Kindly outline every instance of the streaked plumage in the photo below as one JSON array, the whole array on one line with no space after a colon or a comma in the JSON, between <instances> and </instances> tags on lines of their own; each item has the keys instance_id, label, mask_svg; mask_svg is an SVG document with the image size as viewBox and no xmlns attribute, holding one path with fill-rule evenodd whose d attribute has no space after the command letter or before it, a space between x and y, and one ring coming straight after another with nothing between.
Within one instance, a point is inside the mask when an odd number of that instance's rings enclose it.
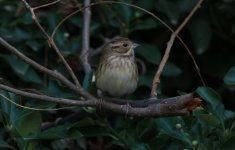
<instances>
[{"instance_id":1,"label":"streaked plumage","mask_svg":"<svg viewBox=\"0 0 235 150\"><path fill-rule=\"evenodd\" d=\"M127 38L119 37L120 38L116 38L105 45L103 51L100 61L99 66L96 73L96 84L99 89L104 92L106 92L112 96L122 96L127 95L134 92L137 87L138 79L138 71L137 66L135 61L134 50L138 45L134 43Z\"/></svg>"}]
</instances>

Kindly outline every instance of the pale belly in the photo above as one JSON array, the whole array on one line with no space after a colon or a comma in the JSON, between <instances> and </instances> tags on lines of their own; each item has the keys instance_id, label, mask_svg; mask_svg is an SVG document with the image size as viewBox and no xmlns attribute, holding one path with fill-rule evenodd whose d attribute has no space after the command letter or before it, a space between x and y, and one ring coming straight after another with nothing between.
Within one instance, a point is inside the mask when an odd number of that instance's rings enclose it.
<instances>
[{"instance_id":1,"label":"pale belly","mask_svg":"<svg viewBox=\"0 0 235 150\"><path fill-rule=\"evenodd\" d=\"M108 92L110 95L115 96L120 96L127 95L131 93L136 89L138 80L138 76L134 74L136 74L136 65L132 62L130 60L129 64L124 67L123 68L123 64L121 68L120 66L122 62L118 62L116 63L112 66L108 67L106 67L105 71L104 69L102 75L97 76L97 80L96 83L98 88L105 92Z\"/></svg>"}]
</instances>

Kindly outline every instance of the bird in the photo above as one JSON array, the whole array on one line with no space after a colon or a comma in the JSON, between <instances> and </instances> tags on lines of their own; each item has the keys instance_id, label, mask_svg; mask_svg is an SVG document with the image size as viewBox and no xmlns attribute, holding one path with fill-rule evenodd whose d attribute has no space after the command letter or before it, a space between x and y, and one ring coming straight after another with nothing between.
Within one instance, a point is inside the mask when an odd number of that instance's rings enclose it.
<instances>
[{"instance_id":1,"label":"bird","mask_svg":"<svg viewBox=\"0 0 235 150\"><path fill-rule=\"evenodd\" d=\"M135 57L134 49L138 47L140 45L138 44L133 42L129 39L125 37L117 37L106 43L103 47L101 56L97 71L96 72L96 80L95 80L97 88L113 97L119 97L126 96L132 93L136 90L139 76L136 62Z\"/></svg>"}]
</instances>

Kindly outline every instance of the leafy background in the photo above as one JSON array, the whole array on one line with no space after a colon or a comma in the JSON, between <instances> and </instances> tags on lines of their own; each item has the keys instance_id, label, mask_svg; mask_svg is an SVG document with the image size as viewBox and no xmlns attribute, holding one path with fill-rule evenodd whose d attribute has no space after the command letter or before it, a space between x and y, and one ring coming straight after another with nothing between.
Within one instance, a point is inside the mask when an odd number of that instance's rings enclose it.
<instances>
[{"instance_id":1,"label":"leafy background","mask_svg":"<svg viewBox=\"0 0 235 150\"><path fill-rule=\"evenodd\" d=\"M203 109L194 111L192 116L184 117L154 118L131 118L103 112L92 108L78 108L56 111L33 111L20 108L1 98L0 114L0 149L38 149L42 150L57 149L87 149L91 150L98 149L133 149L137 150L154 149L168 150L173 149L196 149L200 150L221 149L235 149L235 143L235 104L234 98L235 94L235 21L234 0L205 0L202 6L180 34L185 43L189 46L200 68L207 87L203 87L192 62L185 49L177 39L174 45L171 55L162 75L160 87L158 92L161 98L179 95L179 93L195 91L204 99ZM129 97L139 99L148 97L153 77L162 56L171 33L166 27L145 13L122 5L111 5L104 4L92 7L91 35L90 36L92 49L96 49L102 45L105 38L111 38L117 35L127 36L141 45L136 51L136 57L140 60L139 66L141 74L138 89ZM0 0L0 35L25 54L39 63L62 72L65 76L69 77L68 73L37 27L32 20L29 12L21 2L10 0ZM0 75L1 81L15 87L23 89L35 89L47 95L68 98L78 98L78 96L66 89L54 80L49 78L23 62L0 46ZM79 60L79 55L81 51L82 14L80 13L66 21L56 34L55 39L56 43L79 78L80 82L92 93L96 95L96 89L93 83L87 82L88 77L84 76ZM123 2L131 3L146 9L154 13L174 29L180 24L195 4L196 0L127 0ZM61 19L82 5L82 1L70 0L63 0L64 3L37 10L37 15L41 23L48 33L51 33ZM45 108L56 108L65 106L22 98L2 90L0 92L12 100L30 107ZM54 122L60 117L66 116L75 112L79 114L74 121L53 127L42 131L41 126L48 122ZM89 58L93 69L96 70L99 54L96 54ZM49 1L30 1L31 6L37 6Z\"/></svg>"}]
</instances>

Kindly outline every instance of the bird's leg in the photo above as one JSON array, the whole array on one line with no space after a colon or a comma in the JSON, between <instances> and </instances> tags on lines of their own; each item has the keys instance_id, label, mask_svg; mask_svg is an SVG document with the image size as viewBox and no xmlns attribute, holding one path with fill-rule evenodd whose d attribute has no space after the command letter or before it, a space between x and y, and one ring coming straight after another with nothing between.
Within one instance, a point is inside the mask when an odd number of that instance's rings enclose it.
<instances>
[{"instance_id":1,"label":"bird's leg","mask_svg":"<svg viewBox=\"0 0 235 150\"><path fill-rule=\"evenodd\" d=\"M98 105L100 110L101 110L103 102L103 98L99 98L98 101Z\"/></svg>"},{"instance_id":2,"label":"bird's leg","mask_svg":"<svg viewBox=\"0 0 235 150\"><path fill-rule=\"evenodd\" d=\"M101 98L103 97L103 93L99 88L97 91L97 95L100 99Z\"/></svg>"},{"instance_id":3,"label":"bird's leg","mask_svg":"<svg viewBox=\"0 0 235 150\"><path fill-rule=\"evenodd\" d=\"M99 96L98 101L98 107L101 111L103 100L103 92L102 91L98 89L97 92L98 98Z\"/></svg>"},{"instance_id":4,"label":"bird's leg","mask_svg":"<svg viewBox=\"0 0 235 150\"><path fill-rule=\"evenodd\" d=\"M126 112L125 117L127 117L129 110L129 109L131 106L129 104L127 96L125 97L126 101Z\"/></svg>"}]
</instances>

